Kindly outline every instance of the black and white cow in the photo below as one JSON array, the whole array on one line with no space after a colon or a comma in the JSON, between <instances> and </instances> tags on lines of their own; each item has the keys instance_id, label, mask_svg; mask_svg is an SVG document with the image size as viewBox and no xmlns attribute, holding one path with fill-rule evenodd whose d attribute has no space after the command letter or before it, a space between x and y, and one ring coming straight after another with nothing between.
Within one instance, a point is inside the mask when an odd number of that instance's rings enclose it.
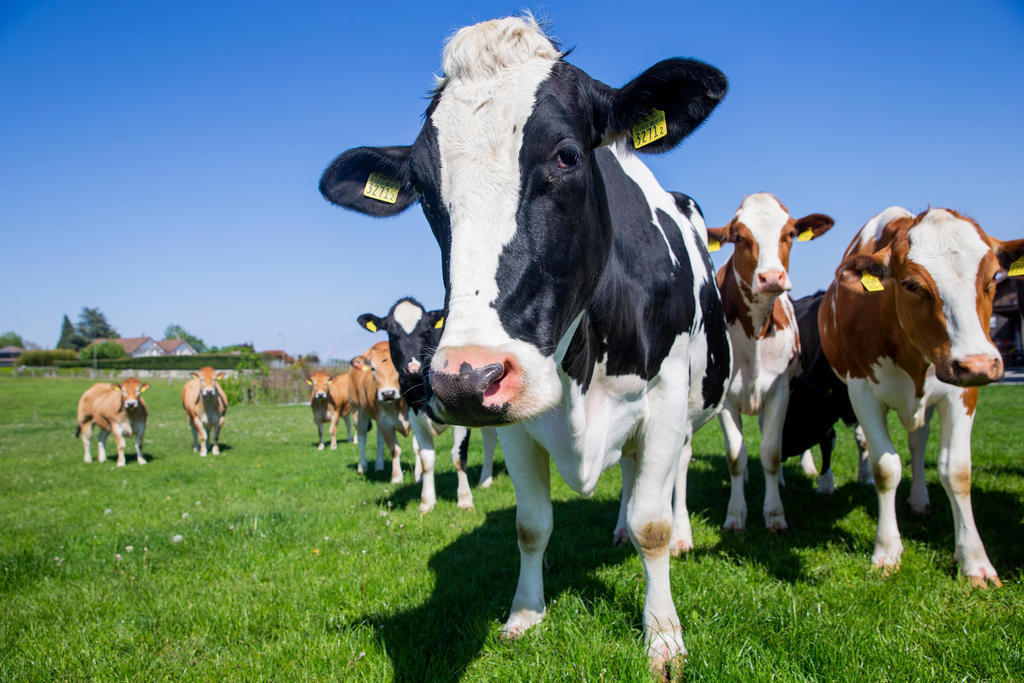
<instances>
[{"instance_id":1,"label":"black and white cow","mask_svg":"<svg viewBox=\"0 0 1024 683\"><path fill-rule=\"evenodd\" d=\"M446 430L448 425L434 421L425 409L429 399L425 378L429 372L431 357L440 340L444 321L443 310L427 311L414 298L406 297L396 302L384 318L368 313L359 316L358 324L372 332L384 331L388 334L391 357L397 371L402 395L409 406L416 454L416 480L422 479L420 513L427 513L434 508L436 501L434 474L435 458L434 439ZM458 476L458 508L473 509L473 498L466 471L470 429L462 426L453 426L452 461ZM481 430L483 441L484 457L479 486L486 489L493 483L492 466L497 434L493 427L486 427Z\"/></svg>"},{"instance_id":2,"label":"black and white cow","mask_svg":"<svg viewBox=\"0 0 1024 683\"><path fill-rule=\"evenodd\" d=\"M726 93L727 83L721 71L697 61L677 58L659 62L619 90L603 84L567 62L529 15L495 20L464 28L449 39L443 53L443 77L427 110L424 125L413 146L351 149L338 157L323 174L319 189L333 203L374 216L394 215L418 200L439 244L446 297L444 330L430 370L431 409L445 421L470 425L496 425L516 497L521 572L503 635L513 639L545 617L542 558L552 530L549 456L568 485L584 497L593 494L601 472L621 460L628 463L627 528L644 564L646 587L643 621L649 657L655 667L685 652L680 624L669 588L669 549L673 534L672 491L678 475L685 479L693 430L710 419L721 406L732 358L723 311L706 246L706 228L694 204L664 191L635 152L667 152L702 123ZM379 201L369 174L388 176L397 190L394 203Z\"/></svg>"}]
</instances>

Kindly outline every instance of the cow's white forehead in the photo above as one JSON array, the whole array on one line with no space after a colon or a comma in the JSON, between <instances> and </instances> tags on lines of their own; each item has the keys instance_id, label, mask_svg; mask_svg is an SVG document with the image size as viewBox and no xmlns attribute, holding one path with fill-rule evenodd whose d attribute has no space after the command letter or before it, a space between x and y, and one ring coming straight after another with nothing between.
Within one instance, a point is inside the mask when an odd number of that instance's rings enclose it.
<instances>
[{"instance_id":1,"label":"cow's white forehead","mask_svg":"<svg viewBox=\"0 0 1024 683\"><path fill-rule=\"evenodd\" d=\"M430 118L437 132L440 163L440 194L451 220L450 305L444 333L449 345L467 326L474 328L474 336L486 327L490 335L505 336L495 311L488 306L498 295L496 276L500 254L515 234L520 185L519 157L524 126L533 110L538 86L548 77L560 54L534 24L518 17L487 22L460 30L447 44L443 60L446 78L441 96Z\"/></svg>"},{"instance_id":2,"label":"cow's white forehead","mask_svg":"<svg viewBox=\"0 0 1024 683\"><path fill-rule=\"evenodd\" d=\"M941 301L954 357L978 353L993 353L991 344L985 337L977 312L977 280L980 263L990 248L981 238L974 224L941 209L932 209L908 233L910 245L907 259L926 269L934 281Z\"/></svg>"},{"instance_id":3,"label":"cow's white forehead","mask_svg":"<svg viewBox=\"0 0 1024 683\"><path fill-rule=\"evenodd\" d=\"M745 225L758 245L758 262L755 271L774 270L783 270L778 247L783 229L789 220L789 215L774 196L768 193L756 193L746 197L737 211L736 218Z\"/></svg>"},{"instance_id":4,"label":"cow's white forehead","mask_svg":"<svg viewBox=\"0 0 1024 683\"><path fill-rule=\"evenodd\" d=\"M402 301L397 305L392 313L392 317L402 328L407 334L411 334L423 316L423 310L420 306L408 301Z\"/></svg>"}]
</instances>

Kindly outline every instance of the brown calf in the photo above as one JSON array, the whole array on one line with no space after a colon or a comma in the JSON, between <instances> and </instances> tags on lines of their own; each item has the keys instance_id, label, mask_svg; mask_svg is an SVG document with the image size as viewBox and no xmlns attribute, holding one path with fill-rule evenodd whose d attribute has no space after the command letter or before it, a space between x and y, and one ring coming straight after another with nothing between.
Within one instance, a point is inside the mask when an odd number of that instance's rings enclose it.
<instances>
[{"instance_id":1,"label":"brown calf","mask_svg":"<svg viewBox=\"0 0 1024 683\"><path fill-rule=\"evenodd\" d=\"M215 456L220 453L218 442L220 430L224 422L227 407L226 394L216 381L224 377L224 372L218 372L208 366L191 373L192 377L182 388L182 402L193 437L193 450L199 452L204 458L208 451L208 445L212 445L212 452Z\"/></svg>"},{"instance_id":2,"label":"brown calf","mask_svg":"<svg viewBox=\"0 0 1024 683\"><path fill-rule=\"evenodd\" d=\"M324 450L323 429L323 424L330 422L330 446L332 450L337 448L337 427L339 418L344 418L350 441L352 432L350 414L352 410L349 398L349 377L347 373L332 377L321 371L317 371L306 380L308 385L312 387L310 403L319 436L318 450Z\"/></svg>"},{"instance_id":3,"label":"brown calf","mask_svg":"<svg viewBox=\"0 0 1024 683\"><path fill-rule=\"evenodd\" d=\"M396 428L404 437L411 433L407 407L401 397L397 372L391 360L388 342L383 341L375 344L363 354L353 359L350 373L349 394L352 409L356 415L356 434L360 452L359 473L365 472L368 466L366 458L366 435L372 418L378 425L376 471L383 470L383 453L385 444L392 457L392 483L401 483L403 476L399 458L401 451L395 435Z\"/></svg>"},{"instance_id":4,"label":"brown calf","mask_svg":"<svg viewBox=\"0 0 1024 683\"><path fill-rule=\"evenodd\" d=\"M119 384L100 383L92 386L83 393L78 403L76 436L81 436L84 448L84 462L91 463L90 444L93 426L98 427L98 462L106 462L105 442L110 433L114 434L117 450L117 467L125 466L125 436L134 436L136 460L141 465L147 464L142 454L142 441L146 425L147 408L140 394L150 387L135 378L126 378Z\"/></svg>"}]
</instances>

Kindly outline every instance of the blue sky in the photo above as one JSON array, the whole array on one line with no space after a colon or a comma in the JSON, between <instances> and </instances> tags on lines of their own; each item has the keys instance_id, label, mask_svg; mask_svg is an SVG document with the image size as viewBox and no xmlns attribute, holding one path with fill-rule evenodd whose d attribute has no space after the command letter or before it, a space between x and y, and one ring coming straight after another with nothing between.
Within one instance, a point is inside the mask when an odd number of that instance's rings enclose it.
<instances>
[{"instance_id":1,"label":"blue sky","mask_svg":"<svg viewBox=\"0 0 1024 683\"><path fill-rule=\"evenodd\" d=\"M320 172L340 152L357 145L410 144L418 130L445 36L463 25L528 9L549 20L552 34L575 51L569 60L606 84L620 86L658 60L672 56L694 56L721 68L730 79L730 93L702 128L670 154L646 158L664 187L689 193L701 204L710 226L724 226L746 193L773 191L796 216L823 211L837 220L830 234L793 250L791 269L795 296L826 286L843 249L867 218L895 203L916 211L931 205L963 209L999 239L1024 237L1020 200L1024 197L1024 5L986 0L970 2L626 3L578 2L532 5L485 2L390 3L132 2L7 2L0 7L0 324L47 348L56 343L62 314L75 318L82 306L99 306L123 335L158 335L175 322L214 345L251 341L258 347L349 358L377 340L354 323L361 312L384 313L397 298L412 294L432 308L442 303L438 249L418 208L381 222L332 207L316 191ZM718 265L728 257L728 246L714 256Z\"/></svg>"}]
</instances>

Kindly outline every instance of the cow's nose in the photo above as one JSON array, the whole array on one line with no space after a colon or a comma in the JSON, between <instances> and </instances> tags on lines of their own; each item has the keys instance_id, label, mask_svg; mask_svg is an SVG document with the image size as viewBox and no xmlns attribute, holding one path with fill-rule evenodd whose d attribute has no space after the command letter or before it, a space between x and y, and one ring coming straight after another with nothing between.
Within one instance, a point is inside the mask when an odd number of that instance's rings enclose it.
<instances>
[{"instance_id":1,"label":"cow's nose","mask_svg":"<svg viewBox=\"0 0 1024 683\"><path fill-rule=\"evenodd\" d=\"M499 424L505 421L502 415L506 407L516 399L523 386L523 373L514 356L477 347L448 348L436 356L430 372L430 383L436 398L440 403L446 416L456 423L469 426Z\"/></svg>"},{"instance_id":2,"label":"cow's nose","mask_svg":"<svg viewBox=\"0 0 1024 683\"><path fill-rule=\"evenodd\" d=\"M382 389L379 394L382 401L392 401L397 400L399 394L397 390L391 389Z\"/></svg>"},{"instance_id":3,"label":"cow's nose","mask_svg":"<svg viewBox=\"0 0 1024 683\"><path fill-rule=\"evenodd\" d=\"M982 354L974 354L953 361L953 370L957 386L978 386L1001 380L1004 370L1001 357Z\"/></svg>"},{"instance_id":4,"label":"cow's nose","mask_svg":"<svg viewBox=\"0 0 1024 683\"><path fill-rule=\"evenodd\" d=\"M788 280L787 274L785 270L768 270L757 273L757 291L767 293L780 293L792 288Z\"/></svg>"},{"instance_id":5,"label":"cow's nose","mask_svg":"<svg viewBox=\"0 0 1024 683\"><path fill-rule=\"evenodd\" d=\"M125 405L129 408L133 408L137 406L138 405L137 401L133 400L126 400Z\"/></svg>"},{"instance_id":6,"label":"cow's nose","mask_svg":"<svg viewBox=\"0 0 1024 683\"><path fill-rule=\"evenodd\" d=\"M407 371L411 374L418 374L421 369L421 364L417 359L413 359L408 362L407 367Z\"/></svg>"}]
</instances>

